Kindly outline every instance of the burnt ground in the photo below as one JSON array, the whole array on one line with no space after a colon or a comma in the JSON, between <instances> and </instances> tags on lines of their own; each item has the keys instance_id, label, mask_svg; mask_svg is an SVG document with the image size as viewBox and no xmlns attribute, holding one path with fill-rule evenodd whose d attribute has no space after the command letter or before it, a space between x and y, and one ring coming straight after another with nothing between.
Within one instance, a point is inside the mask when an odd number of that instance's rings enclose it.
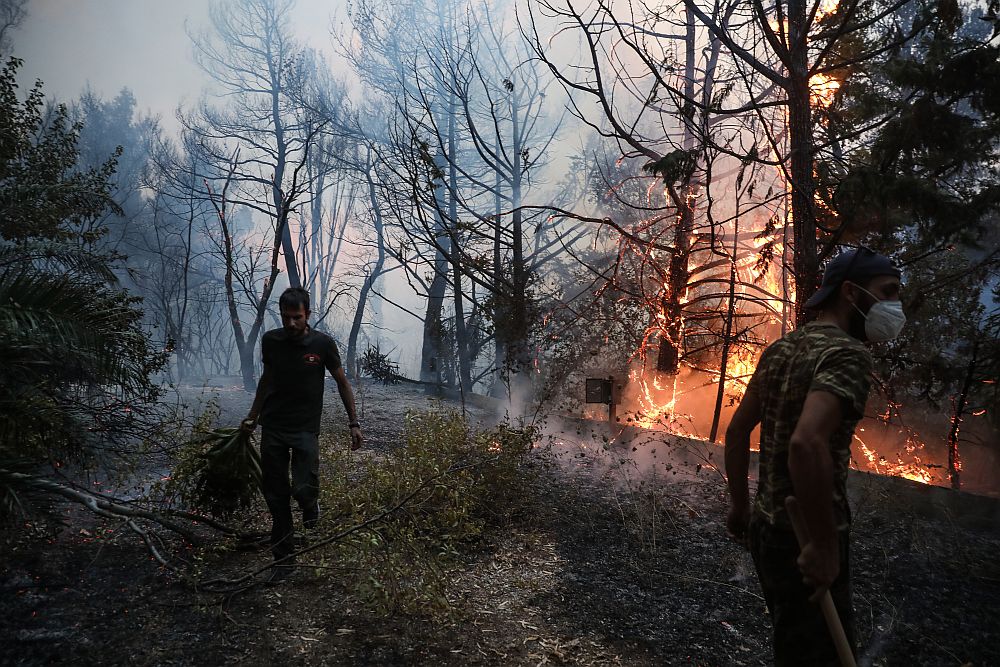
<instances>
[{"instance_id":1,"label":"burnt ground","mask_svg":"<svg viewBox=\"0 0 1000 667\"><path fill-rule=\"evenodd\" d=\"M66 526L56 536L19 538L2 548L0 588L6 608L0 619L0 663L11 664L205 665L209 664L450 665L769 665L769 623L748 555L725 537L722 479L708 466L685 472L667 471L657 478L597 461L578 448L557 444L547 457L539 454L532 463L539 477L531 511L506 529L492 533L451 572L451 613L381 616L353 602L330 570L301 567L288 581L227 597L197 593L157 567L142 544L122 526L98 520L78 508L66 508ZM864 663L882 665L1000 665L1000 536L995 522L965 522L958 516L921 510L909 499L906 483L860 475L851 481L855 488L854 561L855 599ZM366 388L366 429L369 452L384 451L400 443L402 409L427 407L427 399L412 389ZM206 557L204 568L236 571L266 562L266 549L225 549ZM250 400L240 390L218 390L224 414L241 415Z\"/></svg>"}]
</instances>

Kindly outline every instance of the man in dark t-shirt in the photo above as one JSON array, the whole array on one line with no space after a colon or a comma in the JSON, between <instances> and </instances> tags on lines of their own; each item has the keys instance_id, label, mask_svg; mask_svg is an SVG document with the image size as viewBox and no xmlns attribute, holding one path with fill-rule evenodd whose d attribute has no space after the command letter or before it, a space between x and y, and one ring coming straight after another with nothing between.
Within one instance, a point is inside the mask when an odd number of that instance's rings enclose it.
<instances>
[{"instance_id":1,"label":"man in dark t-shirt","mask_svg":"<svg viewBox=\"0 0 1000 667\"><path fill-rule=\"evenodd\" d=\"M871 383L872 357L863 342L881 342L897 336L905 320L899 300L900 272L883 256L863 248L842 253L828 263L820 289L805 305L819 310L818 318L774 342L763 353L742 400L727 429L725 458L731 504L726 524L730 534L750 548L773 625L775 665L836 665L841 664L818 605L809 601L829 589L851 646L854 651L849 559L850 513L846 490L851 444L856 424L863 414ZM749 502L748 479L750 435L758 423L761 427L758 490L752 509ZM785 498L797 497L810 539L800 550L785 507Z\"/></svg>"},{"instance_id":2,"label":"man in dark t-shirt","mask_svg":"<svg viewBox=\"0 0 1000 667\"><path fill-rule=\"evenodd\" d=\"M264 333L261 342L263 368L252 407L242 426L245 430L254 430L259 420L263 428L261 443L261 460L263 493L272 518L271 548L276 564L273 574L275 578L282 578L294 563L294 533L290 499L294 497L303 513L303 523L306 528L314 528L319 518L319 455L318 438L322 415L325 375L328 370L335 380L349 420L352 451L360 448L363 442L352 390L345 373L336 344L330 336L309 327L309 295L303 288L288 288L280 297L279 306L283 327ZM289 463L293 474L289 484Z\"/></svg>"}]
</instances>

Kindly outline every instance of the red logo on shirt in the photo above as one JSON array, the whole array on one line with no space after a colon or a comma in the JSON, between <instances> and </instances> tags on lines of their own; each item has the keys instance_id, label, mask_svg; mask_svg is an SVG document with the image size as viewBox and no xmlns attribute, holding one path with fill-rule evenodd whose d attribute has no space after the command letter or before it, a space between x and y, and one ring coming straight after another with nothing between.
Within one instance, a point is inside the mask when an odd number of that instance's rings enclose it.
<instances>
[{"instance_id":1,"label":"red logo on shirt","mask_svg":"<svg viewBox=\"0 0 1000 667\"><path fill-rule=\"evenodd\" d=\"M308 353L303 355L303 359L306 365L313 366L317 366L321 364L321 359L320 355L313 353Z\"/></svg>"}]
</instances>

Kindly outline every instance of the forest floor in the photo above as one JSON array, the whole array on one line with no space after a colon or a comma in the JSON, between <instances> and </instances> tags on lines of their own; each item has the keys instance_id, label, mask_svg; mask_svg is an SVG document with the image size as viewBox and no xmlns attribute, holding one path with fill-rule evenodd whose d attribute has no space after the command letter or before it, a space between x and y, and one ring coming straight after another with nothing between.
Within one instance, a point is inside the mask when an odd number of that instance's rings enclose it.
<instances>
[{"instance_id":1,"label":"forest floor","mask_svg":"<svg viewBox=\"0 0 1000 667\"><path fill-rule=\"evenodd\" d=\"M450 574L450 613L383 616L351 602L335 577L318 568L300 567L288 580L226 596L197 593L158 568L140 541L127 531L76 508L66 508L65 527L53 536L11 538L0 552L0 588L6 609L0 619L0 664L207 665L218 664L399 665L765 665L771 663L770 624L748 554L725 536L723 485L711 465L680 469L667 466L655 477L627 466L627 446L602 459L588 455L585 422L556 431L533 460L538 486L531 511L503 530L489 533ZM975 526L910 509L897 482L859 474L850 483L864 487L855 506L853 563L855 602L863 665L1000 665L1000 535L994 522ZM365 388L366 451L376 454L400 446L404 410L427 408L432 403L414 388ZM266 547L226 551L210 566L244 571L268 560ZM234 421L246 411L251 398L238 388L219 388L192 396L216 395L224 416ZM327 393L332 419L343 420L334 391ZM474 418L489 419L483 410L472 410Z\"/></svg>"}]
</instances>

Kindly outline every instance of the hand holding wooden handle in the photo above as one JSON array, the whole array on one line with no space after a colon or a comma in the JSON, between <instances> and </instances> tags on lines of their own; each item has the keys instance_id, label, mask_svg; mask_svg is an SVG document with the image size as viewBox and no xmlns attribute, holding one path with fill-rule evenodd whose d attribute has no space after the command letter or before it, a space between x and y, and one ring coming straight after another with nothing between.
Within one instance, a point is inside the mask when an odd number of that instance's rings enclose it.
<instances>
[{"instance_id":1,"label":"hand holding wooden handle","mask_svg":"<svg viewBox=\"0 0 1000 667\"><path fill-rule=\"evenodd\" d=\"M842 666L847 667L856 667L855 659L830 593L827 589L822 595L819 602L822 612L834 643ZM810 542L808 531L797 500L794 496L788 496L785 501L785 506L791 521L800 549Z\"/></svg>"}]
</instances>

